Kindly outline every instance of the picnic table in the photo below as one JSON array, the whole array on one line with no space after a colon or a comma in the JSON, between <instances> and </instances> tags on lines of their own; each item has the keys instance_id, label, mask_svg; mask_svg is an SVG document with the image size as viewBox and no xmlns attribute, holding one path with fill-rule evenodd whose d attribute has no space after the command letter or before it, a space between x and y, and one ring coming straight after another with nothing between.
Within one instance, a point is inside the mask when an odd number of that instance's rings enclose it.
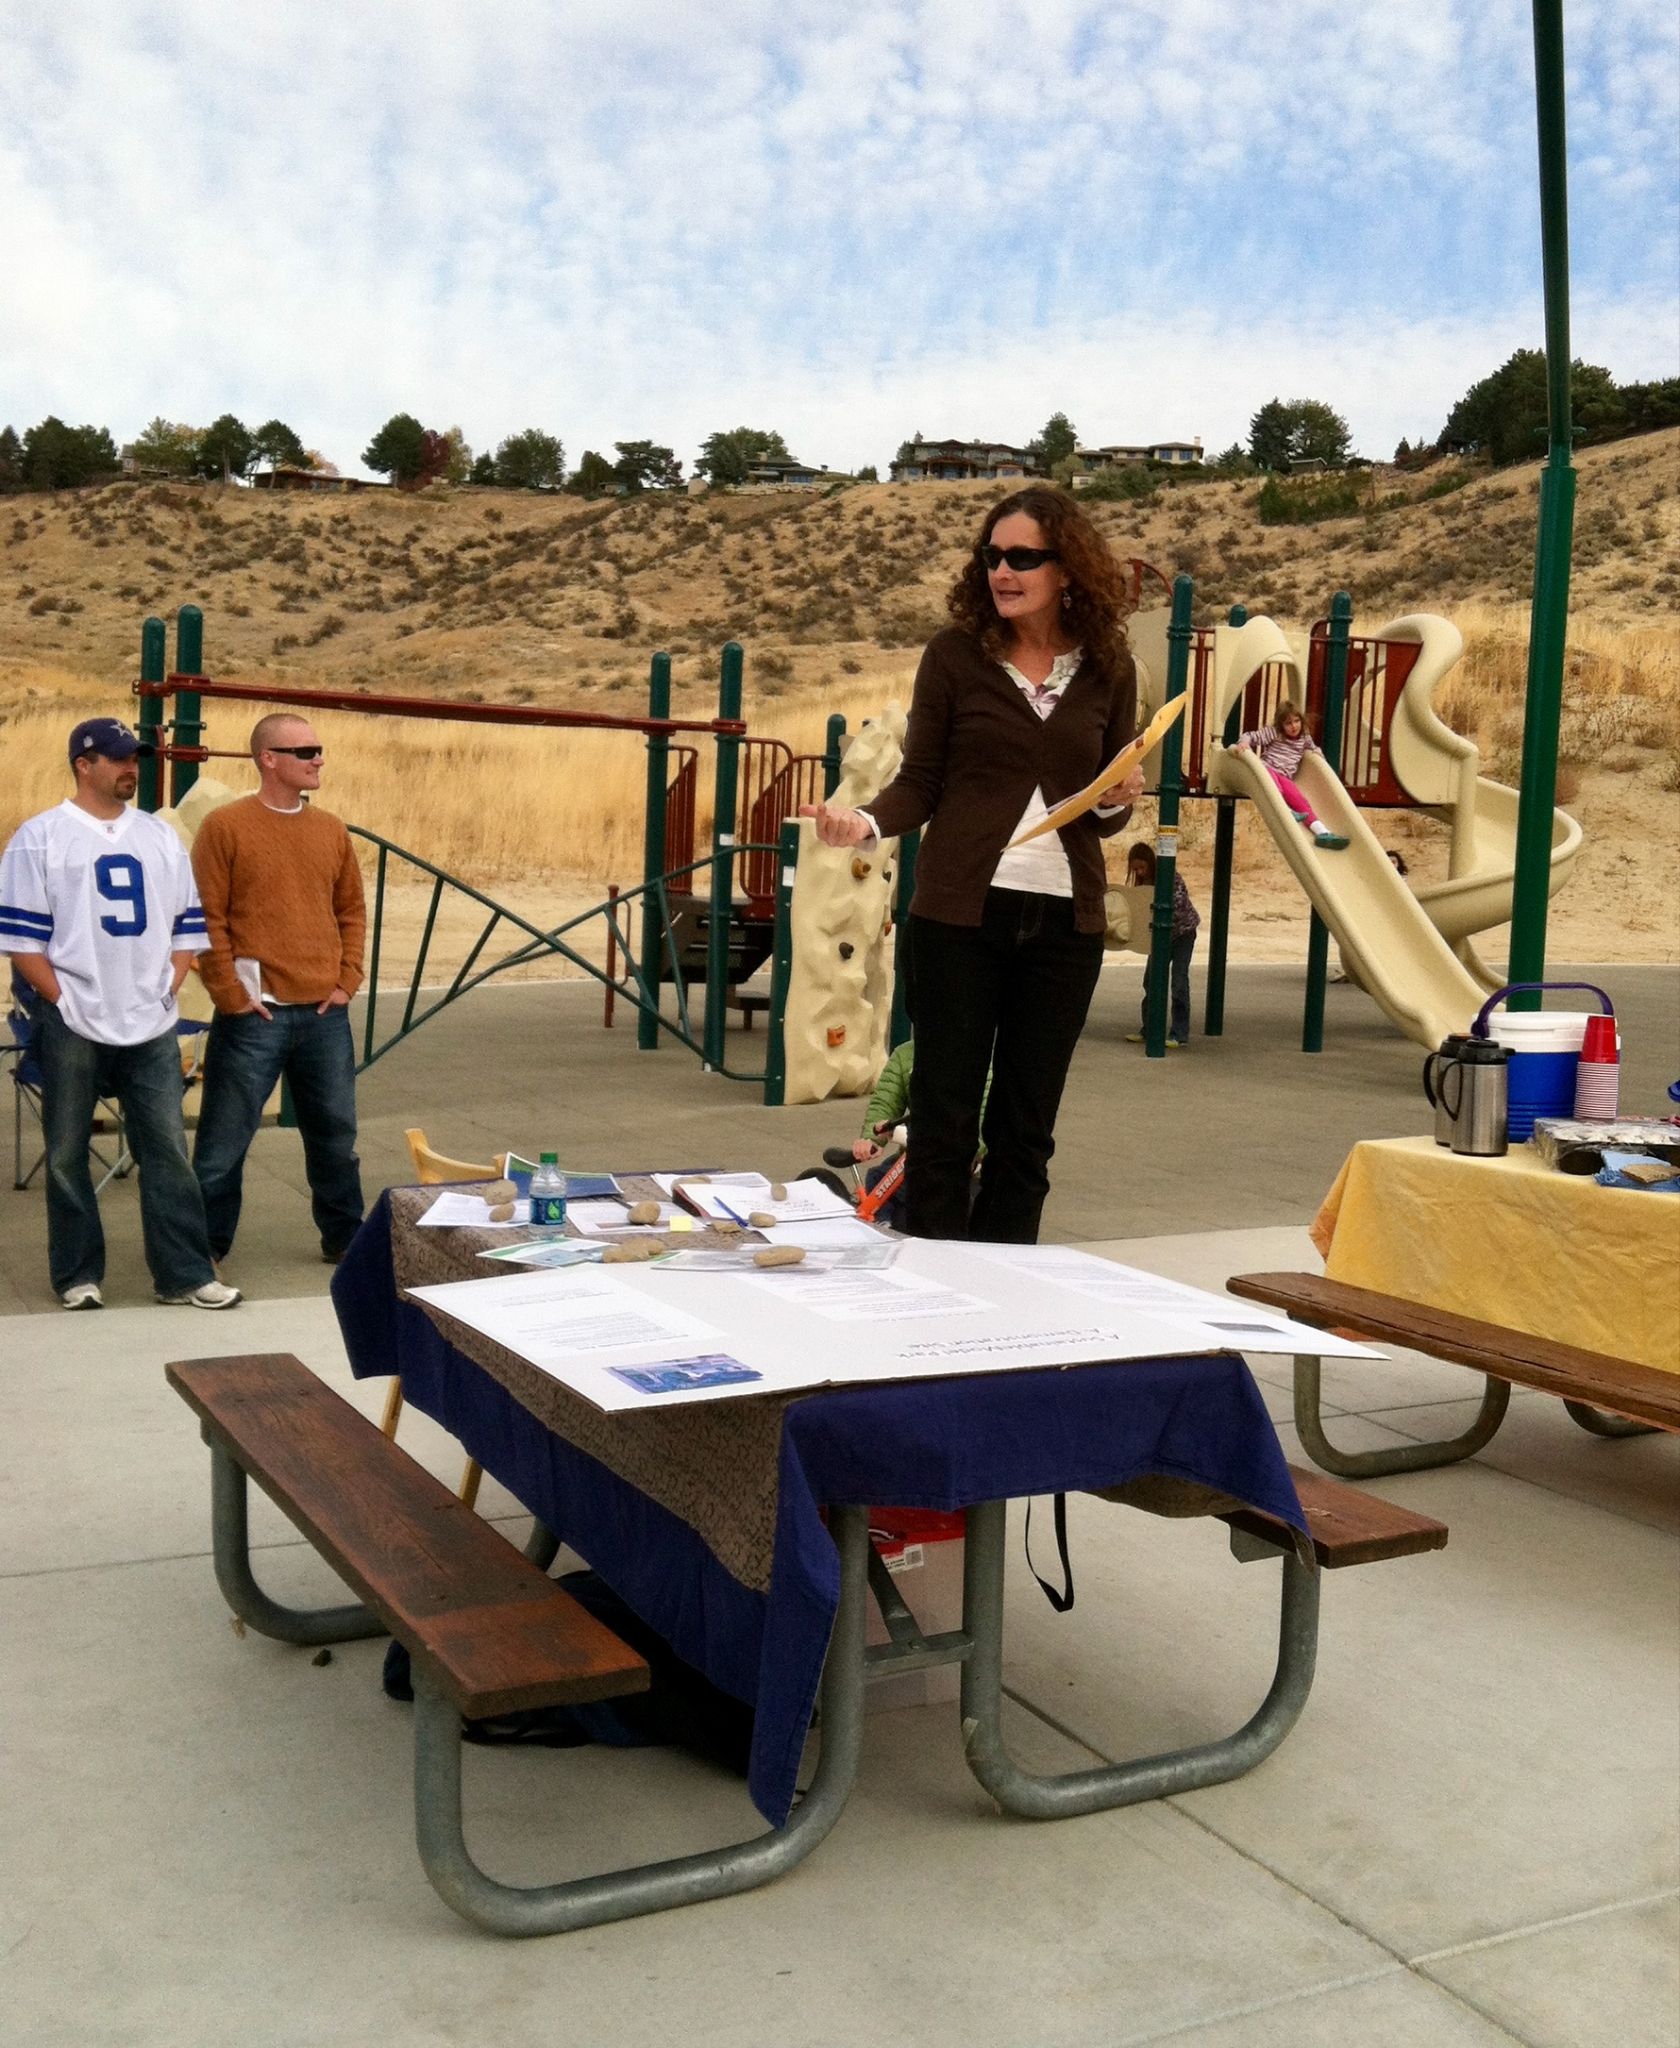
<instances>
[{"instance_id":1,"label":"picnic table","mask_svg":"<svg viewBox=\"0 0 1680 2048\"><path fill-rule=\"evenodd\" d=\"M302 1644L393 1632L414 1658L416 1832L425 1871L442 1898L474 1924L502 1934L552 1933L747 1889L787 1870L820 1842L843 1808L859 1763L866 1678L896 1670L959 1662L963 1755L1002 1809L1037 1819L1091 1812L1224 1781L1260 1763L1294 1726L1310 1689L1316 1655L1320 1570L1440 1548L1443 1525L1287 1466L1246 1364L1226 1353L879 1383L608 1414L514 1353L406 1295L411 1287L469 1276L492 1232L416 1228L436 1190L395 1188L383 1196L333 1279L333 1296L356 1375L400 1374L405 1397L450 1429L538 1520L526 1558L294 1359L273 1355L175 1364L169 1378L199 1416L212 1454L216 1579L233 1611L260 1632ZM1239 1561L1282 1560L1277 1667L1264 1700L1233 1734L1166 1753L1051 1776L1024 1771L1002 1738L1002 1617L1007 1500L1078 1489L1158 1512L1218 1514ZM477 1867L465 1845L461 1805L461 1716L529 1704L596 1699L646 1686L646 1665L543 1574L563 1540L680 1656L754 1710L747 1788L769 1831L721 1849L535 1888L501 1884ZM967 1512L962 1626L924 1636L869 1544L869 1508L886 1504ZM255 1584L243 1505L247 1478L261 1484L359 1593L360 1605L310 1612L281 1607ZM820 1759L802 1792L796 1778L819 1705ZM865 1607L873 1591L890 1639L865 1646Z\"/></svg>"},{"instance_id":2,"label":"picnic table","mask_svg":"<svg viewBox=\"0 0 1680 2048\"><path fill-rule=\"evenodd\" d=\"M1330 1442L1323 1426L1319 1359L1304 1351L1295 1361L1294 1401L1296 1428L1314 1461L1342 1477L1365 1478L1440 1466L1472 1455L1491 1440L1505 1417L1513 1384L1553 1393L1582 1428L1606 1438L1680 1428L1680 1197L1612 1187L1556 1171L1526 1145L1494 1158L1457 1155L1426 1137L1359 1143L1347 1158L1311 1229L1326 1263L1325 1274L1271 1273L1233 1277L1229 1290L1324 1328L1403 1345L1481 1372L1485 1380L1481 1409L1467 1430L1452 1439L1363 1452L1345 1452Z\"/></svg>"}]
</instances>

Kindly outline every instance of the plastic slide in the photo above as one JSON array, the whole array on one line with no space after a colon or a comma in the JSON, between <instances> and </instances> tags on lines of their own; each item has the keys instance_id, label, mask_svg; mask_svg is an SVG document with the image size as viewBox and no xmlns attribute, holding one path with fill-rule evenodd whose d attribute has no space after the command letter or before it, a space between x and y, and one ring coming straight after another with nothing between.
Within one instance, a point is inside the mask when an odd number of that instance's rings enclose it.
<instances>
[{"instance_id":1,"label":"plastic slide","mask_svg":"<svg viewBox=\"0 0 1680 2048\"><path fill-rule=\"evenodd\" d=\"M1321 851L1291 815L1265 768L1253 756L1225 750L1218 741L1227 713L1258 669L1277 661L1294 672L1296 701L1305 700L1306 648L1265 617L1216 632L1213 687L1204 708L1209 789L1251 798L1315 908L1337 939L1346 966L1403 1032L1431 1049L1449 1032L1464 1031L1500 977L1483 966L1470 943L1474 934L1510 920L1519 794L1478 774L1478 749L1436 717L1432 693L1462 653L1462 637L1448 620L1410 613L1387 624L1376 638L1415 642L1421 650L1395 708L1388 737L1388 764L1417 807L1449 824L1452 835L1448 880L1412 891L1321 756L1307 756L1297 780L1326 824L1350 841L1346 849ZM1167 617L1163 610L1133 620L1132 641L1139 662L1140 713L1164 695ZM1579 824L1561 811L1555 812L1550 882L1554 894L1571 870L1582 840ZM1153 781L1159 761L1149 761L1144 772Z\"/></svg>"}]
</instances>

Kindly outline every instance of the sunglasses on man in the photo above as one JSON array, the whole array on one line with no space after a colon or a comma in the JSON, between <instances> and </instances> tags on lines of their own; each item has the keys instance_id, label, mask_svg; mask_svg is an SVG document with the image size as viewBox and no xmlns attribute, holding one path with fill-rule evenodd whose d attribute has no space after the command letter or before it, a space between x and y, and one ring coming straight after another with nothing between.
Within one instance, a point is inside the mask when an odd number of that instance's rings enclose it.
<instances>
[{"instance_id":1,"label":"sunglasses on man","mask_svg":"<svg viewBox=\"0 0 1680 2048\"><path fill-rule=\"evenodd\" d=\"M265 752L293 757L302 762L312 762L321 759L324 754L324 746L318 743L314 744L293 746L271 746L264 749Z\"/></svg>"},{"instance_id":2,"label":"sunglasses on man","mask_svg":"<svg viewBox=\"0 0 1680 2048\"><path fill-rule=\"evenodd\" d=\"M980 549L980 555L988 571L995 571L1005 562L1012 571L1021 572L1035 570L1060 558L1056 550L1018 546L1003 548L985 543Z\"/></svg>"}]
</instances>

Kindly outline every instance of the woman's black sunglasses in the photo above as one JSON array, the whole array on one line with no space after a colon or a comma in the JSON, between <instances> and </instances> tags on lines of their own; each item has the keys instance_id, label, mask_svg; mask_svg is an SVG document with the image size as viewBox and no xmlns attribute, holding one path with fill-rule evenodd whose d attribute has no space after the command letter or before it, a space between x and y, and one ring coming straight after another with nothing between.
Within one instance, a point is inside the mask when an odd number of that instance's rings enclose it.
<instances>
[{"instance_id":1,"label":"woman's black sunglasses","mask_svg":"<svg viewBox=\"0 0 1680 2048\"><path fill-rule=\"evenodd\" d=\"M1012 571L1023 572L1034 570L1059 559L1057 551L1020 546L1005 548L985 543L979 551L987 571L994 571L1005 562Z\"/></svg>"}]
</instances>

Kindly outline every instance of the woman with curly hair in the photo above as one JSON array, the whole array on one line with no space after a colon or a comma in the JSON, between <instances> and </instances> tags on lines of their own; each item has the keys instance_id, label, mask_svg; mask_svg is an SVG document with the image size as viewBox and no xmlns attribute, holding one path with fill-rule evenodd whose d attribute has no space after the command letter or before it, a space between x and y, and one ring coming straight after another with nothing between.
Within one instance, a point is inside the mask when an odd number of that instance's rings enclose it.
<instances>
[{"instance_id":1,"label":"woman with curly hair","mask_svg":"<svg viewBox=\"0 0 1680 2048\"><path fill-rule=\"evenodd\" d=\"M1100 841L1122 828L1143 785L1139 772L1105 793L1097 809L1018 849L1008 844L1093 778L1134 734L1136 685L1124 624L1130 601L1120 565L1086 513L1063 490L1032 484L992 507L947 601L952 623L930 641L918 668L900 772L868 808L804 806L824 844L847 847L925 827L907 936L914 962L916 1055L911 1082L905 1228L914 1236L1036 1242L1062 1091L1103 955L1105 870ZM969 1175L984 1136L985 1159L970 1215Z\"/></svg>"}]
</instances>

